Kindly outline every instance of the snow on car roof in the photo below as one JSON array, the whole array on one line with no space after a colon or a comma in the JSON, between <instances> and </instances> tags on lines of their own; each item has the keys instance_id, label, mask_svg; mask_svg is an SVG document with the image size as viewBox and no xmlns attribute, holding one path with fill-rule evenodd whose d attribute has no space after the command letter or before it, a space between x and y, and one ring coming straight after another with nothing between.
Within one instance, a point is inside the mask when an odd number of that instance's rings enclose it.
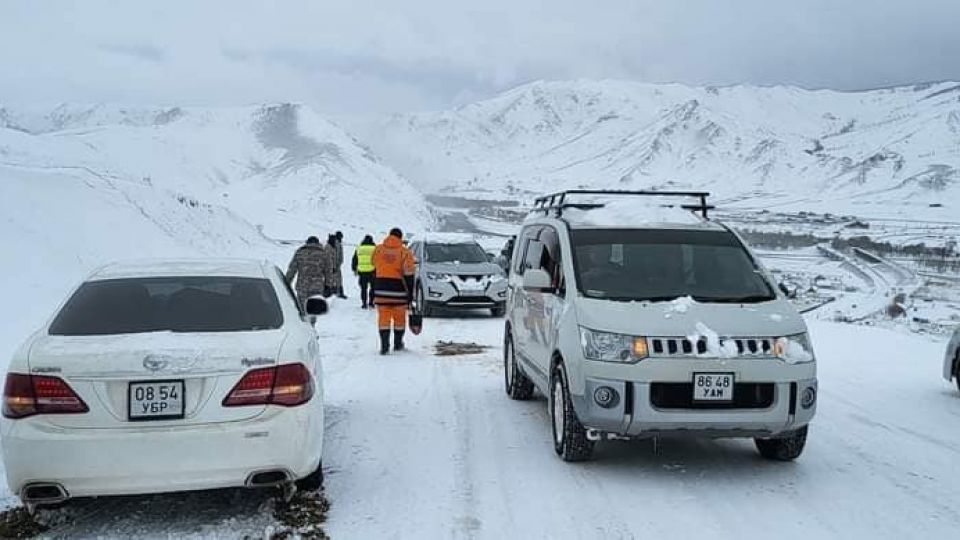
<instances>
[{"instance_id":1,"label":"snow on car roof","mask_svg":"<svg viewBox=\"0 0 960 540\"><path fill-rule=\"evenodd\" d=\"M455 233L429 232L421 235L417 235L411 238L412 241L420 241L433 244L475 244L477 241L474 235L465 233Z\"/></svg>"},{"instance_id":2,"label":"snow on car roof","mask_svg":"<svg viewBox=\"0 0 960 540\"><path fill-rule=\"evenodd\" d=\"M669 206L659 202L640 201L633 197L601 202L605 205L600 208L589 209L565 208L562 214L571 227L580 228L596 227L602 228L698 228L723 229L718 224L705 220L701 216L679 206ZM671 201L667 204L673 205L681 203Z\"/></svg>"},{"instance_id":3,"label":"snow on car roof","mask_svg":"<svg viewBox=\"0 0 960 540\"><path fill-rule=\"evenodd\" d=\"M266 262L252 259L160 259L125 261L112 263L101 268L93 273L88 280L98 280L143 277L185 276L200 276L209 275L239 277L251 277L262 278L266 275L264 269Z\"/></svg>"}]
</instances>

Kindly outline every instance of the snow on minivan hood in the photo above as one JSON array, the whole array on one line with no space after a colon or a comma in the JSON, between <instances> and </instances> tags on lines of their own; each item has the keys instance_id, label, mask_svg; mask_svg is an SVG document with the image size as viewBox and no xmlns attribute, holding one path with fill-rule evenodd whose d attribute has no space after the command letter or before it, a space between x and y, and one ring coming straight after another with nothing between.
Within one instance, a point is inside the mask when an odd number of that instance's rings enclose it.
<instances>
[{"instance_id":1,"label":"snow on minivan hood","mask_svg":"<svg viewBox=\"0 0 960 540\"><path fill-rule=\"evenodd\" d=\"M806 332L806 324L791 303L781 297L769 302L745 304L699 303L687 297L667 302L621 302L581 297L576 298L578 323L582 326L593 330L641 336L670 337L683 337L699 334L697 327L699 322L722 337L778 337Z\"/></svg>"}]
</instances>

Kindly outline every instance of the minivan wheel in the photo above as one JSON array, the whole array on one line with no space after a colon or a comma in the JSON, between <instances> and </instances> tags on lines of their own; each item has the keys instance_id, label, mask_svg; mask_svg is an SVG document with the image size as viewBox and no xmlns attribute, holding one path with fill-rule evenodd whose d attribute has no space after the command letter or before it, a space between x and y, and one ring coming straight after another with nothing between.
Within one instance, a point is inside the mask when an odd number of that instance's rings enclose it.
<instances>
[{"instance_id":1,"label":"minivan wheel","mask_svg":"<svg viewBox=\"0 0 960 540\"><path fill-rule=\"evenodd\" d=\"M781 461L791 461L799 457L803 451L807 437L808 427L805 426L789 433L785 436L767 439L759 438L754 439L757 449L762 456L767 459Z\"/></svg>"},{"instance_id":2,"label":"minivan wheel","mask_svg":"<svg viewBox=\"0 0 960 540\"><path fill-rule=\"evenodd\" d=\"M296 484L298 489L304 491L315 491L322 488L324 479L322 467L322 459L321 459L316 469L307 476L297 481Z\"/></svg>"},{"instance_id":3,"label":"minivan wheel","mask_svg":"<svg viewBox=\"0 0 960 540\"><path fill-rule=\"evenodd\" d=\"M954 376L955 382L957 386L958 391L960 391L960 352L959 350L954 360Z\"/></svg>"},{"instance_id":4,"label":"minivan wheel","mask_svg":"<svg viewBox=\"0 0 960 540\"><path fill-rule=\"evenodd\" d=\"M550 407L555 451L564 461L571 462L583 461L591 459L595 442L587 438L586 430L577 417L570 400L569 389L564 367L562 363L555 366L551 380Z\"/></svg>"},{"instance_id":5,"label":"minivan wheel","mask_svg":"<svg viewBox=\"0 0 960 540\"><path fill-rule=\"evenodd\" d=\"M534 390L534 386L531 380L522 372L517 364L515 352L512 337L509 333L506 336L504 346L504 371L505 389L507 394L511 399L518 400L527 400L531 398Z\"/></svg>"}]
</instances>

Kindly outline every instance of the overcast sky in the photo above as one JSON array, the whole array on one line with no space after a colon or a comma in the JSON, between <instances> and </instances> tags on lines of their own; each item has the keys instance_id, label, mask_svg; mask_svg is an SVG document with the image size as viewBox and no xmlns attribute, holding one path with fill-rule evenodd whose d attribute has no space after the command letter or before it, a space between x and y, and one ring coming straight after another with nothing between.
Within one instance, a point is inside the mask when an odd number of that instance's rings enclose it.
<instances>
[{"instance_id":1,"label":"overcast sky","mask_svg":"<svg viewBox=\"0 0 960 540\"><path fill-rule=\"evenodd\" d=\"M453 0L374 0L84 1L0 0L0 101L110 101L137 104L230 104L286 100L307 102L328 113L354 114L443 108L475 100L535 79L614 78L695 84L792 84L814 88L858 89L931 80L960 79L960 0L483 0L466 3Z\"/></svg>"}]
</instances>

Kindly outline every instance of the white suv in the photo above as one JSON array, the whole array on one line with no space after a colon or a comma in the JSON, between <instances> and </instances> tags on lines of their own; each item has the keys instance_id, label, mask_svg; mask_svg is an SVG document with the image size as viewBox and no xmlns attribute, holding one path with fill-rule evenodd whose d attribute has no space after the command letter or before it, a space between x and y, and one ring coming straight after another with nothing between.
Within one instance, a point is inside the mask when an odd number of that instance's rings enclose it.
<instances>
[{"instance_id":1,"label":"white suv","mask_svg":"<svg viewBox=\"0 0 960 540\"><path fill-rule=\"evenodd\" d=\"M597 440L654 437L665 433L708 437L753 437L760 453L769 459L792 460L801 454L815 409L817 386L815 359L803 320L737 233L708 218L707 192L618 192L577 190L541 198L519 233L510 271L504 355L506 393L513 399L530 399L535 387L548 397L557 454L569 462L588 459ZM693 196L695 205L680 202Z\"/></svg>"}]
</instances>

